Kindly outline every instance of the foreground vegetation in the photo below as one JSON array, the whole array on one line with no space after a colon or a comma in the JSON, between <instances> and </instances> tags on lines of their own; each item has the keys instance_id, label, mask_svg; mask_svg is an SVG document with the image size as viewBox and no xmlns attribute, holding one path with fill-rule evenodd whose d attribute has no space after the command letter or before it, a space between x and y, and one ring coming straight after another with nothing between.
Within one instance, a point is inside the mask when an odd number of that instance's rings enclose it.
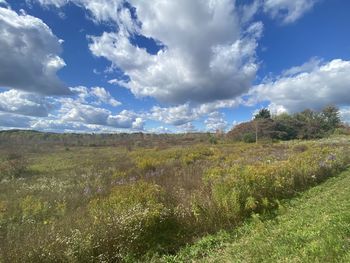
<instances>
[{"instance_id":1,"label":"foreground vegetation","mask_svg":"<svg viewBox=\"0 0 350 263\"><path fill-rule=\"evenodd\" d=\"M315 141L295 141L276 143L244 144L204 135L197 137L170 137L177 144L169 143L165 138L160 144L158 136L154 142L150 139L146 146L138 144L106 146L100 141L75 145L68 135L65 141L53 142L46 137L37 139L44 134L12 133L13 140L4 139L0 153L0 262L111 262L126 261L130 262L151 260L155 255L174 254L183 246L205 235L236 227L252 216L258 214L264 215L278 208L281 200L294 196L299 192L318 184L345 169L350 162L350 141L348 136L336 137ZM27 140L39 140L36 146L31 145ZM136 135L138 140L142 142L142 135ZM27 135L26 141L20 138Z\"/></svg>"},{"instance_id":2,"label":"foreground vegetation","mask_svg":"<svg viewBox=\"0 0 350 263\"><path fill-rule=\"evenodd\" d=\"M271 219L255 214L249 222L231 232L222 231L218 234L204 238L195 244L184 249L175 256L165 256L156 260L158 262L273 262L350 262L350 169L340 175L304 193L290 201L281 203L275 217Z\"/></svg>"}]
</instances>

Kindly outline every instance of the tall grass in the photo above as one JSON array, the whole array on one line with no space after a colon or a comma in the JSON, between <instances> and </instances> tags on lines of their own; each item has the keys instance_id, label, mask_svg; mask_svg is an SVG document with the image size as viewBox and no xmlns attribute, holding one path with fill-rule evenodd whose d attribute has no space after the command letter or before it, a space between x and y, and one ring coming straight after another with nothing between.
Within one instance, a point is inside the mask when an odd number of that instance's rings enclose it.
<instances>
[{"instance_id":1,"label":"tall grass","mask_svg":"<svg viewBox=\"0 0 350 263\"><path fill-rule=\"evenodd\" d=\"M0 244L0 259L7 262L111 262L144 260L157 253L174 253L180 247L208 233L237 226L254 213L267 213L276 207L281 199L290 197L340 172L350 163L349 142L346 138L342 140L326 140L313 142L249 145L240 143L210 144L200 144L186 148L170 147L161 150L140 148L134 151L109 147L89 149L81 148L59 149L48 155L34 154L29 156L28 169L35 172L33 176L24 178L6 177L0 182Z\"/></svg>"}]
</instances>

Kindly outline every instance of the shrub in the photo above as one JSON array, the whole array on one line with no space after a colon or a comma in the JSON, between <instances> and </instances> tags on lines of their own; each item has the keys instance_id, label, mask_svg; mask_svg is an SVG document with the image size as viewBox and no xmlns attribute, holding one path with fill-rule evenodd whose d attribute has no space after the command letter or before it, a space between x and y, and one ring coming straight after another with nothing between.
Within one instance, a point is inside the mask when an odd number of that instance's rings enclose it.
<instances>
[{"instance_id":1,"label":"shrub","mask_svg":"<svg viewBox=\"0 0 350 263\"><path fill-rule=\"evenodd\" d=\"M136 165L137 167L143 171L147 171L145 172L151 171L155 171L157 166L161 163L157 160L157 159L149 157L145 157L141 158L138 158Z\"/></svg>"},{"instance_id":2,"label":"shrub","mask_svg":"<svg viewBox=\"0 0 350 263\"><path fill-rule=\"evenodd\" d=\"M243 141L247 143L252 143L256 142L256 137L255 133L245 133L243 136Z\"/></svg>"},{"instance_id":3,"label":"shrub","mask_svg":"<svg viewBox=\"0 0 350 263\"><path fill-rule=\"evenodd\" d=\"M126 257L136 257L144 254L149 251L163 250L168 251L177 244L174 239L178 231L176 221L173 217L170 209L166 208L162 202L163 194L161 190L158 186L142 182L138 182L132 185L123 186L115 188L108 197L94 200L90 203L89 208L90 214L94 218L93 229L93 238L92 240L96 255L101 255L110 260L119 260Z\"/></svg>"},{"instance_id":4,"label":"shrub","mask_svg":"<svg viewBox=\"0 0 350 263\"><path fill-rule=\"evenodd\" d=\"M0 179L3 178L17 178L25 176L26 172L27 172L28 162L26 158L19 154L13 153L14 154L9 154L6 158L0 165Z\"/></svg>"},{"instance_id":5,"label":"shrub","mask_svg":"<svg viewBox=\"0 0 350 263\"><path fill-rule=\"evenodd\" d=\"M40 222L48 223L52 218L64 216L66 209L66 203L62 202L51 203L47 201L44 201L32 195L29 195L20 200L19 206L21 213L21 222L27 222L31 223L36 222Z\"/></svg>"},{"instance_id":6,"label":"shrub","mask_svg":"<svg viewBox=\"0 0 350 263\"><path fill-rule=\"evenodd\" d=\"M292 196L298 191L303 190L321 181L330 176L334 175L344 168L349 162L347 155L340 149L337 150L326 147L316 147L294 156L287 160L274 163L266 162L245 166L235 165L231 166L215 167L208 170L204 179L206 183L210 188L210 196L206 202L199 198L194 200L194 212L201 224L212 228L217 225L224 226L234 225L252 213L264 211L269 207L275 205L277 200Z\"/></svg>"}]
</instances>

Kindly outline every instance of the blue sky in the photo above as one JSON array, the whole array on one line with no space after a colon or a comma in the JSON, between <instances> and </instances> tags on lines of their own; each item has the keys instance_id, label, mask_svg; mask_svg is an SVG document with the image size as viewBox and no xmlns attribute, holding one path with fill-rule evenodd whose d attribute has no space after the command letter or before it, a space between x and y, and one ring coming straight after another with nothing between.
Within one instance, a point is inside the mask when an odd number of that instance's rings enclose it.
<instances>
[{"instance_id":1,"label":"blue sky","mask_svg":"<svg viewBox=\"0 0 350 263\"><path fill-rule=\"evenodd\" d=\"M249 120L258 109L266 106L275 114L300 111L309 108L318 110L329 104L336 104L340 109L343 120L350 123L350 29L350 2L345 0L212 0L146 1L128 0L0 0L0 129L16 128L60 132L180 132L228 130L237 123Z\"/></svg>"}]
</instances>

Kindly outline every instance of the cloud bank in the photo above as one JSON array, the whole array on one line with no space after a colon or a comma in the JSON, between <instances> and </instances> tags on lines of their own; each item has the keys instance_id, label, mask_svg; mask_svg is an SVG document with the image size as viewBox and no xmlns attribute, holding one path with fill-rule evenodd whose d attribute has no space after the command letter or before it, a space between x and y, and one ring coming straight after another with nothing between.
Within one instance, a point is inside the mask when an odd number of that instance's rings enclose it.
<instances>
[{"instance_id":1,"label":"cloud bank","mask_svg":"<svg viewBox=\"0 0 350 263\"><path fill-rule=\"evenodd\" d=\"M327 105L331 104L340 105L350 105L349 85L350 81L350 61L338 59L323 63L320 61L316 62L313 58L311 61L299 67L295 67L285 72L274 80L271 80L257 86L250 92L251 98L253 104L258 101L268 101L272 103L274 108L278 107L281 112L283 110L291 112L296 112L308 108L318 110Z\"/></svg>"}]
</instances>

